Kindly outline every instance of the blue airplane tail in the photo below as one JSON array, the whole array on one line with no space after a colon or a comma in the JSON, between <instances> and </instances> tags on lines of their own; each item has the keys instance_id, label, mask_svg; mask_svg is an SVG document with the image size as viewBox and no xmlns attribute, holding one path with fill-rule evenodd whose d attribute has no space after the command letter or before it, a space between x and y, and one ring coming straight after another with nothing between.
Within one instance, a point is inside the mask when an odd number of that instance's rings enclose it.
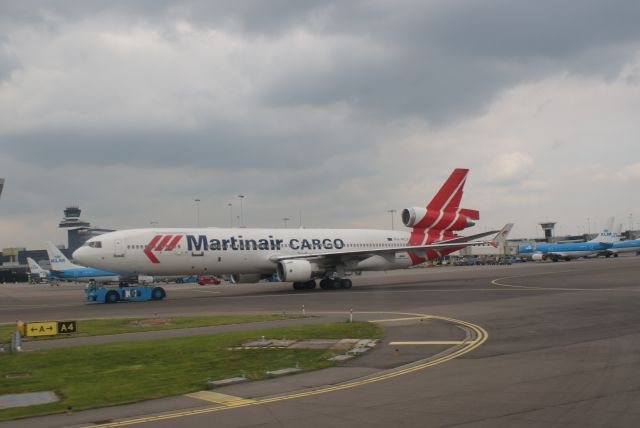
<instances>
[{"instance_id":1,"label":"blue airplane tail","mask_svg":"<svg viewBox=\"0 0 640 428\"><path fill-rule=\"evenodd\" d=\"M49 256L51 268L52 271L63 271L72 269L76 269L80 266L74 264L70 262L67 258L52 242L47 242L47 251Z\"/></svg>"}]
</instances>

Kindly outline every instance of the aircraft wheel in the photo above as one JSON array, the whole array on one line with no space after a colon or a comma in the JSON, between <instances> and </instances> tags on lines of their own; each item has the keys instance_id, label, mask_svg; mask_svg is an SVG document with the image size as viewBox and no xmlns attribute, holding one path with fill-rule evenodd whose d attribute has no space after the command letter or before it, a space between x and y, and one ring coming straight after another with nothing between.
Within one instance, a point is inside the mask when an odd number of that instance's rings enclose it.
<instances>
[{"instance_id":1,"label":"aircraft wheel","mask_svg":"<svg viewBox=\"0 0 640 428\"><path fill-rule=\"evenodd\" d=\"M316 282L315 280L311 280L305 283L305 289L307 289L312 290L316 288Z\"/></svg>"},{"instance_id":2,"label":"aircraft wheel","mask_svg":"<svg viewBox=\"0 0 640 428\"><path fill-rule=\"evenodd\" d=\"M294 290L300 290L304 289L304 283L296 282L295 281L292 285Z\"/></svg>"},{"instance_id":3,"label":"aircraft wheel","mask_svg":"<svg viewBox=\"0 0 640 428\"><path fill-rule=\"evenodd\" d=\"M331 286L332 280L328 278L323 278L320 282L320 288L325 290L333 288Z\"/></svg>"},{"instance_id":4,"label":"aircraft wheel","mask_svg":"<svg viewBox=\"0 0 640 428\"><path fill-rule=\"evenodd\" d=\"M340 280L340 287L344 289L350 289L352 286L352 282L351 280L347 278L344 278Z\"/></svg>"},{"instance_id":5,"label":"aircraft wheel","mask_svg":"<svg viewBox=\"0 0 640 428\"><path fill-rule=\"evenodd\" d=\"M618 257L618 253L614 253L613 257L616 258Z\"/></svg>"},{"instance_id":6,"label":"aircraft wheel","mask_svg":"<svg viewBox=\"0 0 640 428\"><path fill-rule=\"evenodd\" d=\"M119 299L119 295L116 291L112 290L108 292L107 292L105 296L105 303L109 304L114 303L116 303Z\"/></svg>"}]
</instances>

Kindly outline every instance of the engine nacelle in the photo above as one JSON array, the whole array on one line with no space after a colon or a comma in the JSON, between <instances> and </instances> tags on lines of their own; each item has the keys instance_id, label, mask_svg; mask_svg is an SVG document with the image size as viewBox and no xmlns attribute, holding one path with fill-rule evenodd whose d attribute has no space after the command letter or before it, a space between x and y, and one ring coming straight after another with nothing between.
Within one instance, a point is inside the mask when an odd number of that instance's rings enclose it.
<instances>
[{"instance_id":1,"label":"engine nacelle","mask_svg":"<svg viewBox=\"0 0 640 428\"><path fill-rule=\"evenodd\" d=\"M277 268L277 275L280 281L285 282L305 282L311 280L314 270L317 270L317 266L306 260L283 260L278 263Z\"/></svg>"},{"instance_id":2,"label":"engine nacelle","mask_svg":"<svg viewBox=\"0 0 640 428\"><path fill-rule=\"evenodd\" d=\"M259 282L262 277L260 274L231 274L229 277L229 281L234 284L249 283L255 283Z\"/></svg>"},{"instance_id":3,"label":"engine nacelle","mask_svg":"<svg viewBox=\"0 0 640 428\"><path fill-rule=\"evenodd\" d=\"M137 280L139 284L150 284L154 282L154 277L152 276L139 274Z\"/></svg>"},{"instance_id":4,"label":"engine nacelle","mask_svg":"<svg viewBox=\"0 0 640 428\"><path fill-rule=\"evenodd\" d=\"M419 223L427 214L427 209L423 207L412 207L403 209L401 216L403 224L408 227L412 227Z\"/></svg>"},{"instance_id":5,"label":"engine nacelle","mask_svg":"<svg viewBox=\"0 0 640 428\"><path fill-rule=\"evenodd\" d=\"M539 261L544 260L544 255L540 253L535 253L531 255L530 259L534 261Z\"/></svg>"},{"instance_id":6,"label":"engine nacelle","mask_svg":"<svg viewBox=\"0 0 640 428\"><path fill-rule=\"evenodd\" d=\"M463 209L459 211L441 211L431 210L421 207L406 208L402 212L402 220L404 225L408 227L427 228L433 228L441 230L461 230L475 225L473 219L477 219L477 211Z\"/></svg>"}]
</instances>

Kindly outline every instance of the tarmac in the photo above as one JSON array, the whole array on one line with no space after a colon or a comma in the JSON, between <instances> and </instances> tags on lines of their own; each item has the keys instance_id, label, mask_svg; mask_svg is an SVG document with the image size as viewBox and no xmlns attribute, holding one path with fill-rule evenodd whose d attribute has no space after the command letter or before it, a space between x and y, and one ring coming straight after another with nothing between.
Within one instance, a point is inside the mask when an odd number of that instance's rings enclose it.
<instances>
[{"instance_id":1,"label":"tarmac","mask_svg":"<svg viewBox=\"0 0 640 428\"><path fill-rule=\"evenodd\" d=\"M222 387L209 394L172 397L121 406L0 423L0 427L109 426L154 426L283 427L370 426L550 427L636 427L640 418L640 328L640 256L553 263L527 263L510 266L440 267L355 276L353 290L293 291L288 284L270 283L214 286L168 285L166 301L107 305L88 305L82 302L82 286L0 285L0 322L60 320L136 316L162 316L231 313L300 313L303 305L310 321L345 319L352 309L356 319L376 321L385 329L384 341L366 354L329 369ZM223 328L256 328L253 324Z\"/></svg>"}]
</instances>

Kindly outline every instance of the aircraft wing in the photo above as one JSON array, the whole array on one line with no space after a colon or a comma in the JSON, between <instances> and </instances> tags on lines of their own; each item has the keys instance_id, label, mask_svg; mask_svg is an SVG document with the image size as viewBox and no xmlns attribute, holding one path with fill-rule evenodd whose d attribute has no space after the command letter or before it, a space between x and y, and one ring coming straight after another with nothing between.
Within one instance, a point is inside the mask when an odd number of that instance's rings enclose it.
<instances>
[{"instance_id":1,"label":"aircraft wing","mask_svg":"<svg viewBox=\"0 0 640 428\"><path fill-rule=\"evenodd\" d=\"M284 260L304 259L327 258L366 258L378 254L389 254L406 251L413 252L419 255L427 250L436 250L451 248L455 248L460 249L468 246L489 245L489 241L482 241L478 239L500 232L495 230L465 237L460 237L434 243L415 246L354 250L349 250L319 253L311 253L277 256L273 256L269 259L275 263Z\"/></svg>"}]
</instances>

